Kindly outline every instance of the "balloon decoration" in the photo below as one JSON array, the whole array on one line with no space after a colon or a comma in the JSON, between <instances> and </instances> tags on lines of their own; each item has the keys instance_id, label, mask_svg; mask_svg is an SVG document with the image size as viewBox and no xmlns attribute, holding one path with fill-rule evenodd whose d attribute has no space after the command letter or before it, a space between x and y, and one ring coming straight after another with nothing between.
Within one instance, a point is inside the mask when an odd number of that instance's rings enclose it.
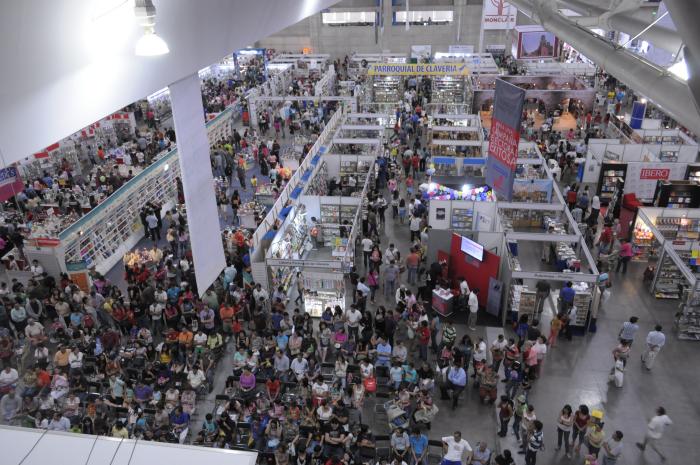
<instances>
[{"instance_id":1,"label":"balloon decoration","mask_svg":"<svg viewBox=\"0 0 700 465\"><path fill-rule=\"evenodd\" d=\"M422 198L428 200L434 199L439 200L460 200L483 201L495 201L496 199L493 191L490 186L486 185L478 186L472 186L466 185L460 190L453 189L437 183L425 183L420 185L420 189L422 194Z\"/></svg>"}]
</instances>

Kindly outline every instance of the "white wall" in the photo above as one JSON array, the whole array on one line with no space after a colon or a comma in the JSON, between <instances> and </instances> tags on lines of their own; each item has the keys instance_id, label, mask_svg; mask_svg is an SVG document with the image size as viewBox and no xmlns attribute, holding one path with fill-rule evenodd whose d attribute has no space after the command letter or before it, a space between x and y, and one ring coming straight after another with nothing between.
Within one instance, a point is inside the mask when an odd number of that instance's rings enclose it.
<instances>
[{"instance_id":1,"label":"white wall","mask_svg":"<svg viewBox=\"0 0 700 465\"><path fill-rule=\"evenodd\" d=\"M410 54L411 45L432 45L432 52L447 52L450 45L460 44L473 46L478 50L482 10L482 5L464 0L447 1L429 0L424 1L410 0L410 10L439 10L450 9L454 11L454 21L448 25L417 26L412 24L407 32L404 25L392 25L392 11L404 11L403 5L392 8L391 0L385 0L384 5L384 30L375 34L375 26L355 26L343 27L322 25L321 14L316 14L299 24L285 29L257 42L257 46L274 48L278 50L297 51L306 46L312 47L314 53L328 53L334 57L341 58L354 52L363 53L377 53L386 50L393 52ZM517 40L517 35L505 30L485 30L483 40L483 47L490 44L505 45L507 51L511 49L512 36ZM331 11L378 11L377 3L346 0L336 5ZM532 24L526 16L518 14L518 24ZM461 21L457 19L461 12Z\"/></svg>"}]
</instances>

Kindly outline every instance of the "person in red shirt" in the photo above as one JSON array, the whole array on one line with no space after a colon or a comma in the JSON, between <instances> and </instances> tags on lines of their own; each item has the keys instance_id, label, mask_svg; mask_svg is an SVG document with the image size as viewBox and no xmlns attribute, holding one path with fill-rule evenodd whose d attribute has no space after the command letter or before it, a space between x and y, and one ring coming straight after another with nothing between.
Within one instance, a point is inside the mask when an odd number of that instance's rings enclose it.
<instances>
[{"instance_id":1,"label":"person in red shirt","mask_svg":"<svg viewBox=\"0 0 700 465\"><path fill-rule=\"evenodd\" d=\"M577 193L574 187L572 185L572 188L567 192L566 196L566 200L570 211L573 210L573 209L576 204L577 197Z\"/></svg>"},{"instance_id":2,"label":"person in red shirt","mask_svg":"<svg viewBox=\"0 0 700 465\"><path fill-rule=\"evenodd\" d=\"M417 176L419 170L420 162L420 157L416 154L414 154L411 160L412 165L413 169L413 176Z\"/></svg>"},{"instance_id":3,"label":"person in red shirt","mask_svg":"<svg viewBox=\"0 0 700 465\"><path fill-rule=\"evenodd\" d=\"M234 308L225 304L222 304L219 311L220 318L222 322L223 328L223 332L228 335L232 332L233 318L236 312Z\"/></svg>"},{"instance_id":4,"label":"person in red shirt","mask_svg":"<svg viewBox=\"0 0 700 465\"><path fill-rule=\"evenodd\" d=\"M430 330L427 321L422 321L420 325L416 330L416 334L418 341L419 355L422 360L426 362L428 361L428 348L430 344L431 338Z\"/></svg>"},{"instance_id":5,"label":"person in red shirt","mask_svg":"<svg viewBox=\"0 0 700 465\"><path fill-rule=\"evenodd\" d=\"M266 381L266 389L269 400L272 402L277 398L280 392L281 385L279 380L274 375Z\"/></svg>"}]
</instances>

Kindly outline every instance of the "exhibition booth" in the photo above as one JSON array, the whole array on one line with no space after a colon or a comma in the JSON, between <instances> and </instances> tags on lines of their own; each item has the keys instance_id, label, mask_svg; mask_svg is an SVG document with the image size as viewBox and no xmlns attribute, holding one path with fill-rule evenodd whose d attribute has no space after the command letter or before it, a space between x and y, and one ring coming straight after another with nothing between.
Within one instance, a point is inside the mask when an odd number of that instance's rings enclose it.
<instances>
[{"instance_id":1,"label":"exhibition booth","mask_svg":"<svg viewBox=\"0 0 700 465\"><path fill-rule=\"evenodd\" d=\"M698 275L700 263L700 210L679 208L674 209L647 207L641 207L638 212L634 225L632 240L635 254L634 259L646 263L648 271L653 272L653 278L645 280L649 290L655 298L680 300L681 313L676 320L679 339L700 340L700 289L698 289Z\"/></svg>"}]
</instances>

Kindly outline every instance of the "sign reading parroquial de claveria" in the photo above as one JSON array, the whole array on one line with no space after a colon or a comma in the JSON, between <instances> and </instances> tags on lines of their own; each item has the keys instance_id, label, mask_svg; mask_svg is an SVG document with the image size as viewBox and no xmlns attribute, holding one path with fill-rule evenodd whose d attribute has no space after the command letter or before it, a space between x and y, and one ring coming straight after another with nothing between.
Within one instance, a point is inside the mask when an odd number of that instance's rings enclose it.
<instances>
[{"instance_id":1,"label":"sign reading parroquial de claveria","mask_svg":"<svg viewBox=\"0 0 700 465\"><path fill-rule=\"evenodd\" d=\"M403 64L381 63L374 63L369 65L368 71L368 75L372 76L391 75L431 75L454 76L465 76L469 75L469 69L467 65L463 63L416 64Z\"/></svg>"}]
</instances>

